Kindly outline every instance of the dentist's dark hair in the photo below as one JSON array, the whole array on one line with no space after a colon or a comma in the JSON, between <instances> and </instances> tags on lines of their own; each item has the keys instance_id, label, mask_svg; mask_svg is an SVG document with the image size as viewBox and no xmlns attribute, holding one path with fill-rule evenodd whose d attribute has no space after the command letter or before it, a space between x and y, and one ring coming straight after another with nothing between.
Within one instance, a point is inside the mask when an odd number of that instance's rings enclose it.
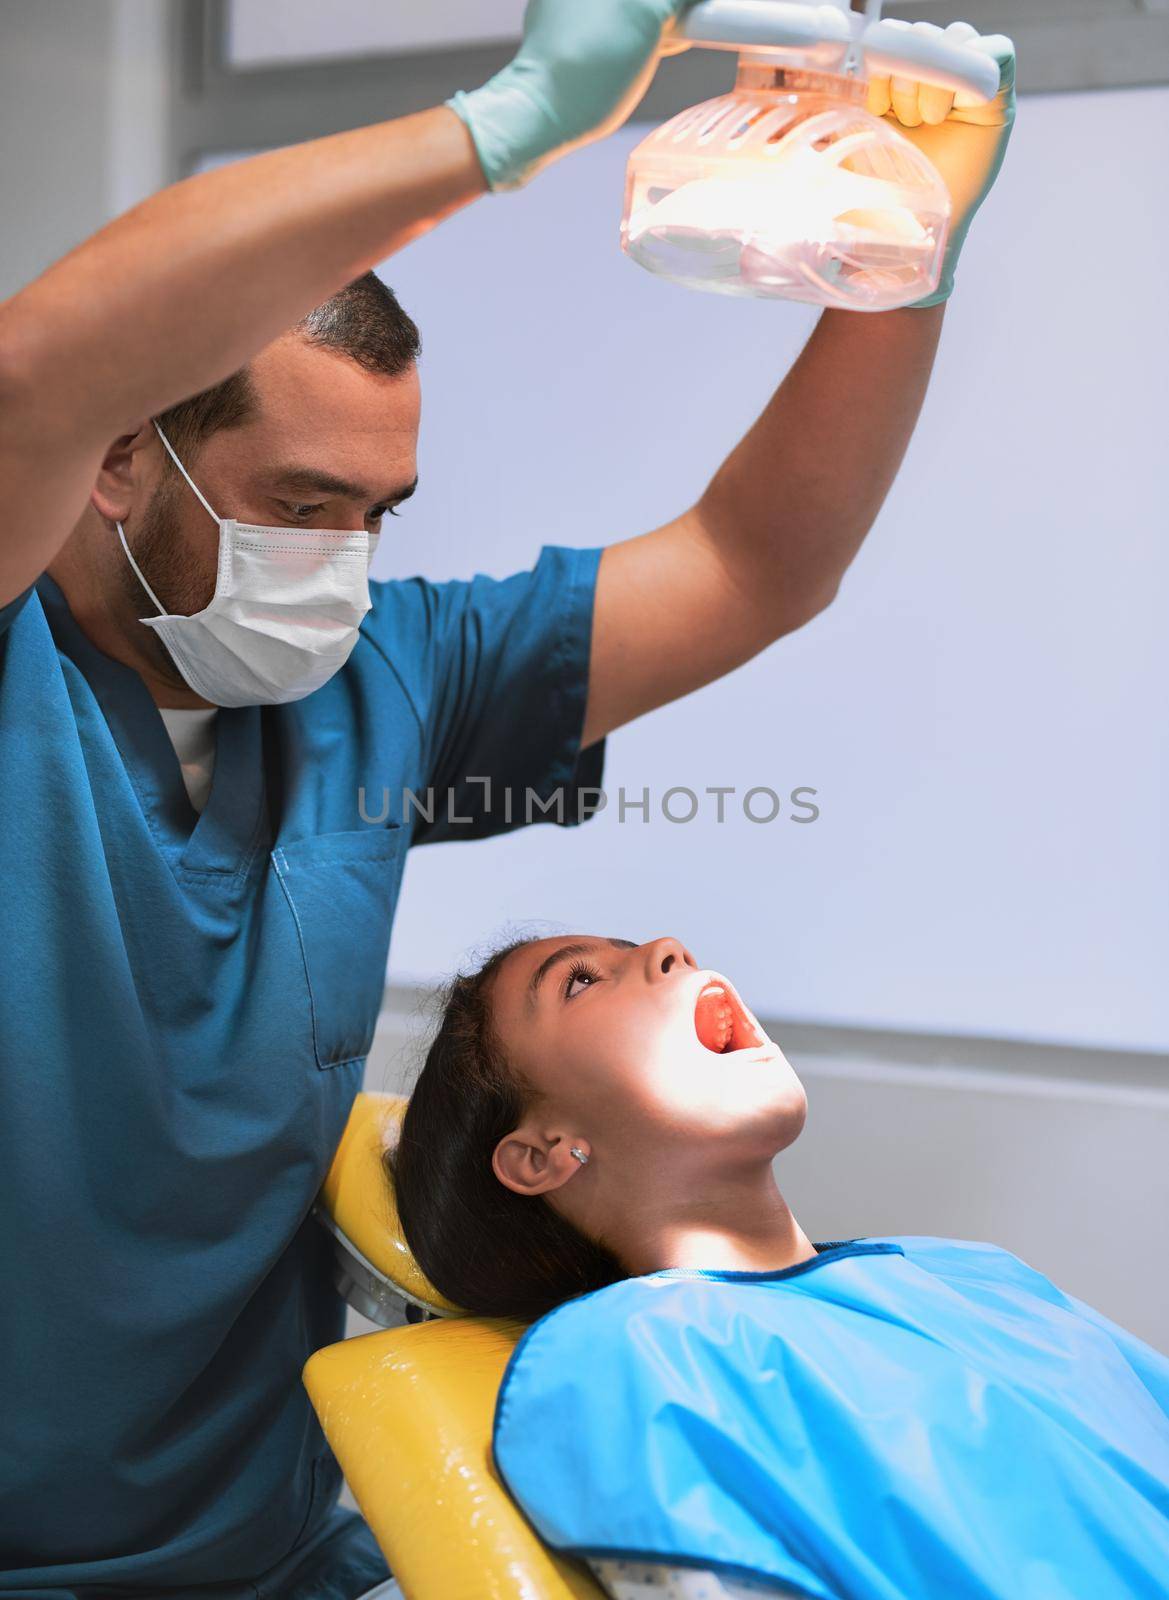
<instances>
[{"instance_id":1,"label":"dentist's dark hair","mask_svg":"<svg viewBox=\"0 0 1169 1600\"><path fill-rule=\"evenodd\" d=\"M419 330L390 289L371 271L350 283L314 309L291 330L312 346L335 350L368 371L395 378L405 372L420 358L421 344ZM242 425L255 414L258 402L254 384L246 366L210 388L175 404L155 419L180 455L194 450L214 432Z\"/></svg>"},{"instance_id":2,"label":"dentist's dark hair","mask_svg":"<svg viewBox=\"0 0 1169 1600\"><path fill-rule=\"evenodd\" d=\"M447 1299L470 1313L532 1321L565 1301L630 1276L613 1252L571 1225L541 1196L522 1196L502 1185L492 1169L492 1154L499 1141L515 1129L538 1095L508 1060L491 1021L490 986L505 957L531 940L518 940L497 949L477 971L456 976L443 991L441 1021L408 1104L398 1145L384 1156L405 1238L422 1271Z\"/></svg>"}]
</instances>

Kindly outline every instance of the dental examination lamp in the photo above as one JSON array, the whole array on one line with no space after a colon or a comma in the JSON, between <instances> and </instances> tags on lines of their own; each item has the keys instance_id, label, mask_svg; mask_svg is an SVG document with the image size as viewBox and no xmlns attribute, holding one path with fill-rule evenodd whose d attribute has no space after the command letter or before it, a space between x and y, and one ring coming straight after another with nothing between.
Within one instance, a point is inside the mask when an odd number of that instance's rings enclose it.
<instances>
[{"instance_id":1,"label":"dental examination lamp","mask_svg":"<svg viewBox=\"0 0 1169 1600\"><path fill-rule=\"evenodd\" d=\"M938 285L950 225L951 199L945 181L925 155L889 122L866 111L868 76L905 76L986 102L999 90L999 67L992 55L880 14L882 0L870 0L863 14L841 0L699 0L677 24L677 37L694 45L740 53L734 91L684 111L650 134L630 155L621 235L623 250L644 269L689 287L724 294L795 300L820 305L881 312L931 295Z\"/></svg>"}]
</instances>

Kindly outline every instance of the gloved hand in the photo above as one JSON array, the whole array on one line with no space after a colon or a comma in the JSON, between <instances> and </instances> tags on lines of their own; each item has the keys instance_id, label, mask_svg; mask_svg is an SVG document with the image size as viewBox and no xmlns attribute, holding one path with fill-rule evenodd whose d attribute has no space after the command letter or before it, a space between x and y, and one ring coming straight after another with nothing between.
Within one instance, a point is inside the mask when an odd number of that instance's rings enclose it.
<instances>
[{"instance_id":1,"label":"gloved hand","mask_svg":"<svg viewBox=\"0 0 1169 1600\"><path fill-rule=\"evenodd\" d=\"M524 38L516 58L484 86L469 93L460 91L447 103L467 125L492 190L518 189L546 164L569 149L603 137L626 121L653 76L660 55L671 46L668 36L673 20L692 0L529 0L524 20Z\"/></svg>"},{"instance_id":2,"label":"gloved hand","mask_svg":"<svg viewBox=\"0 0 1169 1600\"><path fill-rule=\"evenodd\" d=\"M971 44L996 58L1000 68L1000 89L994 100L979 104L970 93L941 90L909 78L874 78L869 81L867 109L875 115L891 117L902 134L914 143L939 170L951 193L954 208L939 286L933 294L911 304L913 309L930 306L947 299L953 290L955 267L973 217L992 186L1003 160L1015 117L1015 54L1013 42L1004 35L980 36L971 24L957 20L945 29L946 39ZM905 25L937 33L942 31L934 24L922 21Z\"/></svg>"}]
</instances>

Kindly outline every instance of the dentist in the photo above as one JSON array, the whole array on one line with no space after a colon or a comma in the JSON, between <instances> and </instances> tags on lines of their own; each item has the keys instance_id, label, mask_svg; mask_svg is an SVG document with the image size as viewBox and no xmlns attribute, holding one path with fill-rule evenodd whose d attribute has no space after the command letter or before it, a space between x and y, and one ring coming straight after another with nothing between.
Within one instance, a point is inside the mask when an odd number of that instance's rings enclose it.
<instances>
[{"instance_id":1,"label":"dentist","mask_svg":"<svg viewBox=\"0 0 1169 1600\"><path fill-rule=\"evenodd\" d=\"M1013 61L1004 57L1001 95L979 120L894 83L889 112L930 143L959 207L942 288L922 306L872 317L827 311L770 405L695 504L662 528L600 549L543 548L533 569L501 580L368 582L381 522L415 492L419 409L418 330L370 269L480 195L525 183L552 159L619 126L644 90L682 0L532 0L518 58L493 81L441 108L264 155L172 186L115 220L0 308L0 907L0 1265L7 1290L0 1361L0 1596L80 1600L99 1592L190 1600L351 1600L388 1576L364 1522L338 1506L339 1474L298 1379L306 1357L344 1332L323 1232L306 1219L357 1092L379 1009L392 921L409 846L497 834L526 820L490 809L482 782L560 802L551 819L576 822L580 793L600 784L607 732L730 671L823 610L884 501L920 412L961 241L1000 164L1013 117ZM368 823L358 797L387 784L454 799L436 816Z\"/></svg>"}]
</instances>

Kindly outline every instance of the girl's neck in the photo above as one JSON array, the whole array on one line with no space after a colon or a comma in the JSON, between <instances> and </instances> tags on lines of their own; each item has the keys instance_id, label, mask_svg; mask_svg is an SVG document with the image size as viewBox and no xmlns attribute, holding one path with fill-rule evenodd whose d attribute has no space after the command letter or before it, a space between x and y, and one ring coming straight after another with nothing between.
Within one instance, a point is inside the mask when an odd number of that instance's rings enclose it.
<instances>
[{"instance_id":1,"label":"girl's neck","mask_svg":"<svg viewBox=\"0 0 1169 1600\"><path fill-rule=\"evenodd\" d=\"M725 1181L712 1191L704 1187L700 1199L684 1196L673 1206L662 1209L660 1205L639 1213L637 1206L631 1206L613 1243L621 1257L638 1275L668 1268L745 1271L777 1271L813 1257L817 1253L780 1193L769 1165L756 1175Z\"/></svg>"}]
</instances>

